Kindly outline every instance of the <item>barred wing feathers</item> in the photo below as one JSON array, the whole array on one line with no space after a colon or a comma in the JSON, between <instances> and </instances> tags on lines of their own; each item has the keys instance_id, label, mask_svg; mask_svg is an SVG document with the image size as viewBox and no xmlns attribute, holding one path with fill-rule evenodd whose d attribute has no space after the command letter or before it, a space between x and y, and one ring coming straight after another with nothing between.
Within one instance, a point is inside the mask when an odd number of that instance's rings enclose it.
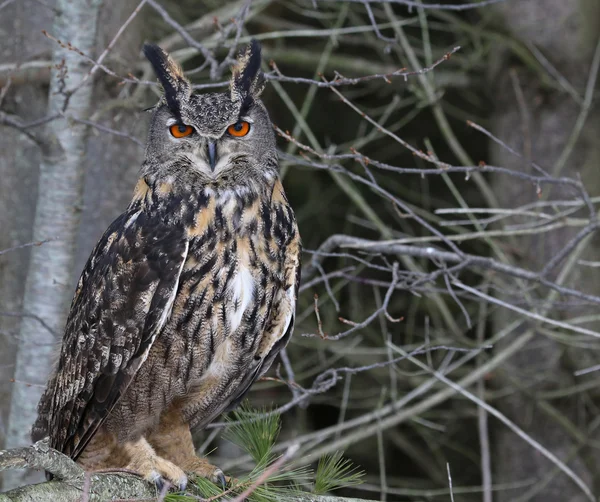
<instances>
[{"instance_id":1,"label":"barred wing feathers","mask_svg":"<svg viewBox=\"0 0 600 502\"><path fill-rule=\"evenodd\" d=\"M177 292L179 277L188 252L188 243L182 228L170 226L140 210L131 207L109 227L95 248L78 283L66 327L61 354L56 372L40 405L40 412L44 409L48 410L47 427L50 438L50 446L76 459L128 387L136 373L145 360L152 345L168 318Z\"/></svg>"}]
</instances>

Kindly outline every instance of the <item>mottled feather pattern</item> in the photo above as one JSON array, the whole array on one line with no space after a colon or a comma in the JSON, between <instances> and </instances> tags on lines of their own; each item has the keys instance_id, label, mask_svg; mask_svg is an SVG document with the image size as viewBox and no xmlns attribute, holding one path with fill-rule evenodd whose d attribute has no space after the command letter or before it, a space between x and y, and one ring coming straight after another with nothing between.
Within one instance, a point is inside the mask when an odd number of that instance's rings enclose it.
<instances>
[{"instance_id":1,"label":"mottled feather pattern","mask_svg":"<svg viewBox=\"0 0 600 502\"><path fill-rule=\"evenodd\" d=\"M240 399L257 377L268 369L280 347L277 342L285 343L291 332L291 324L284 332L285 316L292 317L294 308L285 294L291 288L297 291L299 264L299 237L293 212L282 195L279 180L265 187L254 184L235 189L199 187L177 192L169 183L140 180L131 207L111 225L95 249L81 277L73 303L57 371L61 375L52 394L53 447L75 456L85 447L85 442L103 421L120 398L121 404L108 424L109 429L140 414L151 414L157 421L160 411L176 398L190 394L203 394L203 399L190 402L183 410L193 427L200 427ZM241 266L249 270L254 282L252 300L244 312L238 328L231 333L230 324L236 308L232 286ZM159 322L175 283L177 291L167 322L161 327ZM151 399L137 387L146 385L148 381L155 396ZM152 345L158 326L162 328L158 342ZM139 368L147 354L151 365ZM186 259L181 269L181 261L186 250Z\"/></svg>"},{"instance_id":2,"label":"mottled feather pattern","mask_svg":"<svg viewBox=\"0 0 600 502\"><path fill-rule=\"evenodd\" d=\"M144 44L143 51L151 64L164 90L164 99L173 114L181 121L181 117L182 101L187 101L191 93L191 87L189 81L185 78L181 67L164 51L158 46L150 44Z\"/></svg>"},{"instance_id":3,"label":"mottled feather pattern","mask_svg":"<svg viewBox=\"0 0 600 502\"><path fill-rule=\"evenodd\" d=\"M135 469L148 480L166 479L182 488L187 480L182 468L215 481L224 479L221 471L195 455L190 429L204 427L224 411L237 405L255 380L266 371L292 334L299 279L301 246L296 221L279 179L275 139L267 111L258 98L264 84L260 66L260 46L253 42L241 55L234 70L229 93L190 94L190 85L172 59L156 45L144 48L166 93L154 110L144 162L129 208L109 226L93 251L77 285L65 331L59 360L39 405L39 416L31 435L37 440L49 434L51 446L76 459L87 470L122 467ZM244 137L235 137L227 131L241 120L250 124ZM171 131L174 124L186 125L192 132L180 138Z\"/></svg>"},{"instance_id":4,"label":"mottled feather pattern","mask_svg":"<svg viewBox=\"0 0 600 502\"><path fill-rule=\"evenodd\" d=\"M238 398L240 382L244 380L249 367L260 366L262 371L256 371L255 377L267 370L275 354L268 354L278 339L289 336L275 320L282 309L291 317L295 307L284 296L290 286L296 293L299 249L299 237L293 213L286 200L281 198L281 185L279 181L264 179L234 188L200 187L173 193L161 192L155 201L153 188L146 192L145 201L158 211L164 211L167 218L174 218L168 207L181 206L183 200L193 199L194 203L179 210L190 239L188 256L180 277L179 291L169 320L151 354L156 357L153 370L147 375L159 389L165 369L170 363L175 366L167 386L162 385L162 401L173 395L203 394L203 400L184 406L184 414L194 427L200 427ZM240 316L241 301L235 301L240 274L249 273L253 282L251 299ZM232 331L232 323L239 315L241 320ZM131 402L130 408L135 409L143 403ZM169 339L178 339L180 343L170 343Z\"/></svg>"},{"instance_id":5,"label":"mottled feather pattern","mask_svg":"<svg viewBox=\"0 0 600 502\"><path fill-rule=\"evenodd\" d=\"M52 393L51 446L76 457L85 444L79 444L83 429L94 429L104 420L134 375L160 329L160 316L177 284L179 271L187 248L184 229L166 225L150 214L143 212L131 223L131 219L138 211L134 206L118 218L107 230L90 257L79 282L66 326L63 347L57 368L58 378Z\"/></svg>"}]
</instances>

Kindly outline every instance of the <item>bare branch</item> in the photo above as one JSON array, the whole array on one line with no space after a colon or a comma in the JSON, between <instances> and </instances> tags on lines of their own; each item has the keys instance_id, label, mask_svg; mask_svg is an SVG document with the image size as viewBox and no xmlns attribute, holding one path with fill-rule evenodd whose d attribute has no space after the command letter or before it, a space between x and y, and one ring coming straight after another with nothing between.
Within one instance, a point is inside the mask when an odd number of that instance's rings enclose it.
<instances>
[{"instance_id":1,"label":"bare branch","mask_svg":"<svg viewBox=\"0 0 600 502\"><path fill-rule=\"evenodd\" d=\"M556 291L561 294L582 299L600 305L600 297L594 295L583 293L577 290L561 286L544 278L543 274L499 262L491 258L463 253L462 255L437 249L433 247L421 247L398 244L393 241L373 241L342 235L333 235L322 244L318 253L313 256L313 261L320 262L319 253L330 251L339 247L353 248L372 253L382 253L420 257L447 263L459 263L464 266L473 266L496 271L515 277L532 281L539 283ZM303 275L309 278L314 275L314 266L312 262L303 270Z\"/></svg>"},{"instance_id":2,"label":"bare branch","mask_svg":"<svg viewBox=\"0 0 600 502\"><path fill-rule=\"evenodd\" d=\"M373 3L386 3L404 5L410 8L416 7L417 8L430 9L449 10L458 11L481 8L497 3L503 2L506 0L483 0L479 2L466 3L462 4L439 4L426 3L418 1L408 0L317 0L321 2L341 2L362 3L366 2Z\"/></svg>"},{"instance_id":3,"label":"bare branch","mask_svg":"<svg viewBox=\"0 0 600 502\"><path fill-rule=\"evenodd\" d=\"M40 246L48 242L55 240L56 239L46 239L41 241L31 242L15 246L1 250L0 251L0 255L1 255L17 250L30 247L33 246Z\"/></svg>"}]
</instances>

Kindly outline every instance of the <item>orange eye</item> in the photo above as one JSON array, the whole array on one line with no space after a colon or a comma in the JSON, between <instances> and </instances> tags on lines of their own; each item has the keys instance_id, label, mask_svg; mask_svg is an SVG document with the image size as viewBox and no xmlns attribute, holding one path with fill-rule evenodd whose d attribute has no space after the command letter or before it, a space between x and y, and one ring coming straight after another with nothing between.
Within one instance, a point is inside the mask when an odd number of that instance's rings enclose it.
<instances>
[{"instance_id":1,"label":"orange eye","mask_svg":"<svg viewBox=\"0 0 600 502\"><path fill-rule=\"evenodd\" d=\"M169 129L172 135L176 138L182 138L191 135L194 131L193 127L188 125L180 124L173 124Z\"/></svg>"},{"instance_id":2,"label":"orange eye","mask_svg":"<svg viewBox=\"0 0 600 502\"><path fill-rule=\"evenodd\" d=\"M242 137L248 134L250 130L250 124L245 121L240 121L228 127L227 131L231 136L238 137Z\"/></svg>"}]
</instances>

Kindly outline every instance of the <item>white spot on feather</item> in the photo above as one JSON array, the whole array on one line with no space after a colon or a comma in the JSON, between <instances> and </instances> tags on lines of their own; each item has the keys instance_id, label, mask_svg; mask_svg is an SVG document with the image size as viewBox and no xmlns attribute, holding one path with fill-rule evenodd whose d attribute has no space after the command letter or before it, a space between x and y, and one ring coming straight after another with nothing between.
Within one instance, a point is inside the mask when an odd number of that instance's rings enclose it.
<instances>
[{"instance_id":1,"label":"white spot on feather","mask_svg":"<svg viewBox=\"0 0 600 502\"><path fill-rule=\"evenodd\" d=\"M141 210L133 214L127 221L124 226L125 229L129 228L137 219L139 216L141 212Z\"/></svg>"},{"instance_id":2,"label":"white spot on feather","mask_svg":"<svg viewBox=\"0 0 600 502\"><path fill-rule=\"evenodd\" d=\"M224 195L227 197L224 206L224 212L228 215L229 215L234 213L238 206L238 202L233 191L226 191Z\"/></svg>"},{"instance_id":3,"label":"white spot on feather","mask_svg":"<svg viewBox=\"0 0 600 502\"><path fill-rule=\"evenodd\" d=\"M233 294L233 309L231 313L230 326L232 333L240 326L244 312L249 306L253 299L254 293L254 279L250 271L245 265L241 264L237 273L233 279L231 285L231 290Z\"/></svg>"},{"instance_id":4,"label":"white spot on feather","mask_svg":"<svg viewBox=\"0 0 600 502\"><path fill-rule=\"evenodd\" d=\"M181 273L186 260L189 248L189 241L186 241L184 250L182 254L182 259L173 288L172 289L169 297L153 333L150 344L142 356L140 366L144 363L148 356L151 348L156 338L161 331L171 314L173 304L177 294L178 286Z\"/></svg>"},{"instance_id":5,"label":"white spot on feather","mask_svg":"<svg viewBox=\"0 0 600 502\"><path fill-rule=\"evenodd\" d=\"M286 317L283 331L280 335L280 337L284 336L288 329L291 321L295 312L295 305L296 301L295 292L295 286L290 286L286 291L286 295L288 299L289 303L289 311Z\"/></svg>"}]
</instances>

